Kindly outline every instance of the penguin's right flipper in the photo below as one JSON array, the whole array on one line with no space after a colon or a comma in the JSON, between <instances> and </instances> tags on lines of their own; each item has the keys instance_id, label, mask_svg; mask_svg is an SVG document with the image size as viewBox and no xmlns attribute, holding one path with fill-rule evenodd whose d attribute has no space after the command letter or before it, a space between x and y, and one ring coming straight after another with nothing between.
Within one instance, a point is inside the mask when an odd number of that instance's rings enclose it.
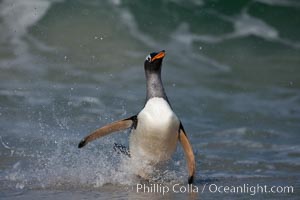
<instances>
[{"instance_id":1,"label":"penguin's right flipper","mask_svg":"<svg viewBox=\"0 0 300 200\"><path fill-rule=\"evenodd\" d=\"M88 143L100 137L102 137L111 133L129 128L135 128L137 124L137 117L136 115L129 118L111 123L111 124L106 125L96 130L87 136L82 140L80 142L78 146L78 148L82 148L83 147Z\"/></svg>"}]
</instances>

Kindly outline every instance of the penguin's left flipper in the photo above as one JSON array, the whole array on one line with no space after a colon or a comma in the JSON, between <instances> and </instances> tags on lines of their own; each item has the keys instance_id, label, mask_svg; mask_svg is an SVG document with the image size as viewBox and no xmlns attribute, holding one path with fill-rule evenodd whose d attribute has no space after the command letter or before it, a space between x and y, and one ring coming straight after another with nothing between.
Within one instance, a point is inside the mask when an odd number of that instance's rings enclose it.
<instances>
[{"instance_id":1,"label":"penguin's left flipper","mask_svg":"<svg viewBox=\"0 0 300 200\"><path fill-rule=\"evenodd\" d=\"M87 136L82 140L80 142L78 146L78 148L82 148L83 147L88 143L100 137L102 137L114 132L115 132L129 128L136 127L137 122L137 118L136 116L132 116L132 117L118 121L112 123L104 126L96 130Z\"/></svg>"},{"instance_id":2,"label":"penguin's left flipper","mask_svg":"<svg viewBox=\"0 0 300 200\"><path fill-rule=\"evenodd\" d=\"M195 159L192 147L183 128L182 124L180 124L179 135L179 140L183 148L187 162L189 174L188 183L191 184L193 183L194 179L196 166L195 165Z\"/></svg>"}]
</instances>

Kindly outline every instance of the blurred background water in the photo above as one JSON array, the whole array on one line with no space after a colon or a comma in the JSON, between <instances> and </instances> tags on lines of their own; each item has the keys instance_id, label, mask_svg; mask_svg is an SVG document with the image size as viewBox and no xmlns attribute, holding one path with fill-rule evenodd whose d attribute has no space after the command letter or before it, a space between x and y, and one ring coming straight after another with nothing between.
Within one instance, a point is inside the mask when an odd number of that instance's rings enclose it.
<instances>
[{"instance_id":1,"label":"blurred background water","mask_svg":"<svg viewBox=\"0 0 300 200\"><path fill-rule=\"evenodd\" d=\"M92 130L112 121L136 114L143 107L145 96L145 80L143 68L144 58L151 52L165 49L167 53L163 66L163 81L168 95L174 109L183 122L195 151L197 163L197 177L196 184L200 186L208 180L232 183L261 183L291 185L297 188L295 194L265 195L255 197L265 199L288 198L295 199L299 196L300 138L300 2L296 0L241 0L237 1L207 0L147 0L143 1L133 0L29 0L0 0L0 198L10 199L59 198L69 199L96 198L102 199L117 198L149 198L130 192L130 187L137 182L122 163L120 156L115 154L112 148L114 142L128 144L128 132L112 135L98 140L81 150L76 149L80 139ZM164 183L186 183L186 166L180 146L168 167L160 176ZM187 195L171 196L171 199L187 199ZM215 199L216 195L205 193L205 199ZM234 194L230 199L242 197Z\"/></svg>"}]
</instances>

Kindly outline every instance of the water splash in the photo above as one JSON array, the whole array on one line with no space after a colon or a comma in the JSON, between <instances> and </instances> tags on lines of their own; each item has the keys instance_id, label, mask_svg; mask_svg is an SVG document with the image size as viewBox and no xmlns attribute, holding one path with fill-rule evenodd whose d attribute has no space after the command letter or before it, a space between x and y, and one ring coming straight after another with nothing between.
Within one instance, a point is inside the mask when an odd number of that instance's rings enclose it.
<instances>
[{"instance_id":1,"label":"water splash","mask_svg":"<svg viewBox=\"0 0 300 200\"><path fill-rule=\"evenodd\" d=\"M38 121L40 129L37 133L28 135L21 140L5 136L12 142L15 148L10 147L1 136L0 140L5 149L15 152L11 155L13 164L11 169L7 169L0 181L5 182L8 188L23 189L43 189L47 188L52 189L89 188L97 188L107 184L120 185L131 185L140 181L135 174L135 169L126 156L120 155L113 150L113 144L116 142L126 142L127 137L119 137L109 136L90 144L82 150L77 148L80 137L74 135L74 133L70 133L70 128L68 122L54 114L54 116L58 128L54 129L43 122L41 113ZM186 174L185 170L178 170L180 167L177 160L173 160L172 163L177 163L175 168L166 167L163 171L157 170L155 174L150 180L153 181L174 181L182 178L182 174ZM182 165L186 164L178 162Z\"/></svg>"}]
</instances>

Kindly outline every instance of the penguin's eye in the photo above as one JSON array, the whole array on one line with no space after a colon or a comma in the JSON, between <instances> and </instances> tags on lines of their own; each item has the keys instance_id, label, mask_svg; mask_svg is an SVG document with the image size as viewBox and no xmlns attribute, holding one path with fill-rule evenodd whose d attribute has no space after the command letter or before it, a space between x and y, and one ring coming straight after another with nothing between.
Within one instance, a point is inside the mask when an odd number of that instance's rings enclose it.
<instances>
[{"instance_id":1,"label":"penguin's eye","mask_svg":"<svg viewBox=\"0 0 300 200\"><path fill-rule=\"evenodd\" d=\"M151 62L151 56L149 54L146 58L147 61L150 62Z\"/></svg>"}]
</instances>

